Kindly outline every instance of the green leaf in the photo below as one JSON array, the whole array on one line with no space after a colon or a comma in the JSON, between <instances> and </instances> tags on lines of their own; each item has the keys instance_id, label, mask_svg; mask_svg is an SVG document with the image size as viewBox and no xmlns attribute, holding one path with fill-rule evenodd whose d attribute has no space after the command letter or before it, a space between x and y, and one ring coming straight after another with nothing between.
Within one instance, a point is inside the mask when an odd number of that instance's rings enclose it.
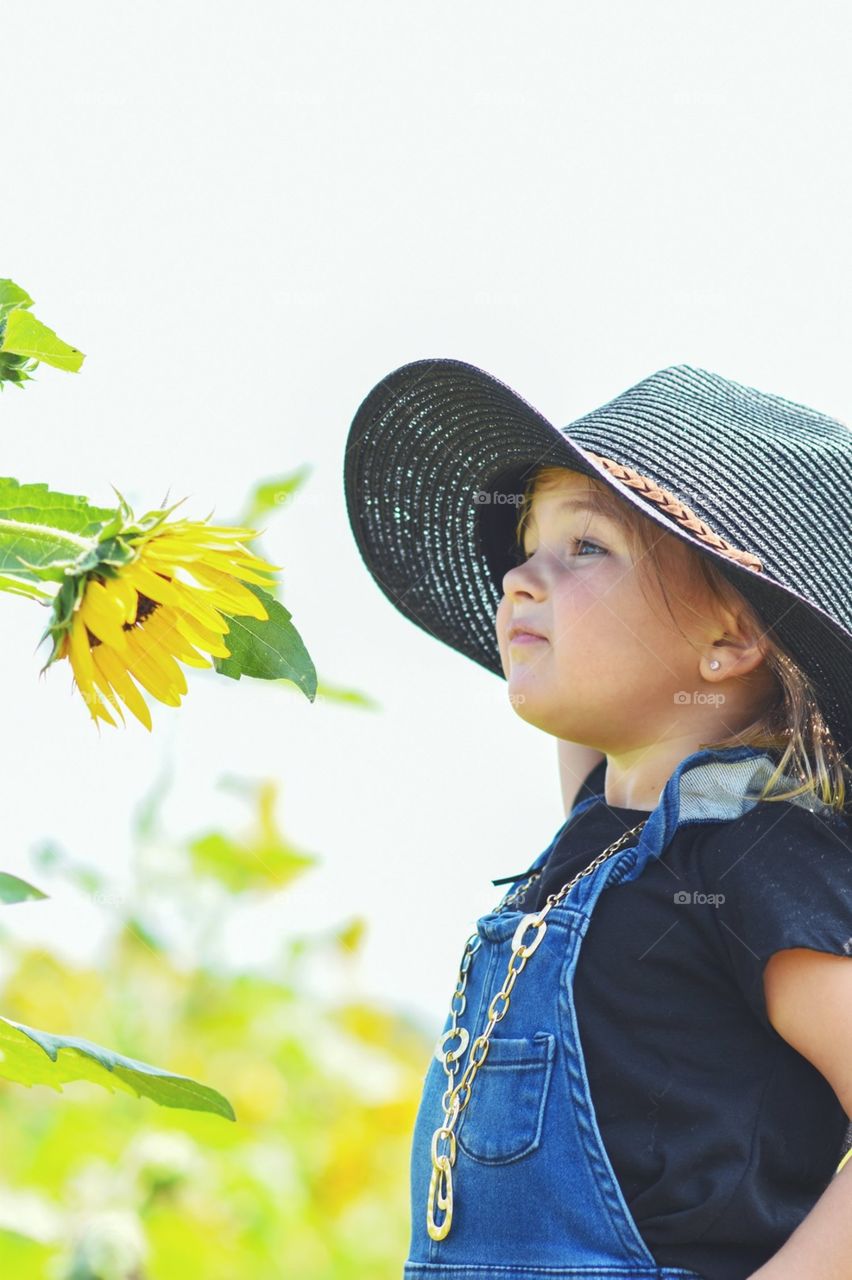
<instances>
[{"instance_id":1,"label":"green leaf","mask_svg":"<svg viewBox=\"0 0 852 1280\"><path fill-rule=\"evenodd\" d=\"M269 513L278 511L288 504L304 483L313 469L309 464L303 464L299 469L259 482L249 496L246 507L237 523L244 526L255 526L260 519Z\"/></svg>"},{"instance_id":2,"label":"green leaf","mask_svg":"<svg viewBox=\"0 0 852 1280\"><path fill-rule=\"evenodd\" d=\"M8 904L34 899L46 899L48 895L34 886L10 873L0 872L0 902Z\"/></svg>"},{"instance_id":3,"label":"green leaf","mask_svg":"<svg viewBox=\"0 0 852 1280\"><path fill-rule=\"evenodd\" d=\"M214 658L215 669L222 674L238 680L243 674L261 679L288 679L298 686L312 702L316 696L317 676L313 662L298 632L291 622L291 615L284 605L256 584L244 583L262 602L269 616L265 621L246 616L237 617L225 614L230 628L223 640L231 653L229 658Z\"/></svg>"},{"instance_id":4,"label":"green leaf","mask_svg":"<svg viewBox=\"0 0 852 1280\"><path fill-rule=\"evenodd\" d=\"M120 1054L82 1038L57 1036L25 1026L0 1016L0 1076L24 1085L45 1084L61 1093L63 1084L79 1080L88 1080L114 1092L118 1089L151 1099L158 1105L212 1113L234 1120L235 1116L232 1106L220 1093L185 1076L177 1075Z\"/></svg>"},{"instance_id":5,"label":"green leaf","mask_svg":"<svg viewBox=\"0 0 852 1280\"><path fill-rule=\"evenodd\" d=\"M233 892L240 892L250 888L276 890L291 882L318 861L315 856L301 853L282 839L261 838L242 843L219 832L211 832L192 841L188 847L193 859L196 871L213 876Z\"/></svg>"},{"instance_id":6,"label":"green leaf","mask_svg":"<svg viewBox=\"0 0 852 1280\"><path fill-rule=\"evenodd\" d=\"M216 878L234 893L248 889L277 890L291 882L317 863L317 857L296 847L281 831L275 817L278 785L270 778L257 784L227 774L219 784L253 799L256 810L256 820L253 830L241 839L216 831L204 833L188 842L187 848L196 870Z\"/></svg>"},{"instance_id":7,"label":"green leaf","mask_svg":"<svg viewBox=\"0 0 852 1280\"><path fill-rule=\"evenodd\" d=\"M54 331L33 316L28 310L18 307L8 313L4 332L0 341L0 351L37 360L63 370L78 372L85 357L83 353L60 339Z\"/></svg>"},{"instance_id":8,"label":"green leaf","mask_svg":"<svg viewBox=\"0 0 852 1280\"><path fill-rule=\"evenodd\" d=\"M80 568L93 556L103 529L116 514L114 509L91 506L85 497L50 490L45 483L20 484L14 477L0 477L0 574L12 574L26 578L63 580L66 567Z\"/></svg>"},{"instance_id":9,"label":"green leaf","mask_svg":"<svg viewBox=\"0 0 852 1280\"><path fill-rule=\"evenodd\" d=\"M289 884L318 862L316 855L299 849L281 832L275 813L279 786L274 780L266 779L258 783L231 775L224 775L218 784L252 800L256 813L253 829L242 838L232 837L219 831L206 832L187 842L187 849L193 861L195 870L213 876L233 892L247 890L276 890Z\"/></svg>"},{"instance_id":10,"label":"green leaf","mask_svg":"<svg viewBox=\"0 0 852 1280\"><path fill-rule=\"evenodd\" d=\"M34 303L29 294L9 278L2 278L0 282L0 392L7 382L21 389L40 361L71 371L78 371L84 358L83 353L58 338L55 332L31 315L28 310Z\"/></svg>"},{"instance_id":11,"label":"green leaf","mask_svg":"<svg viewBox=\"0 0 852 1280\"><path fill-rule=\"evenodd\" d=\"M33 305L33 300L23 289L8 278L0 278L0 325L4 321L9 313L17 307L27 308Z\"/></svg>"}]
</instances>

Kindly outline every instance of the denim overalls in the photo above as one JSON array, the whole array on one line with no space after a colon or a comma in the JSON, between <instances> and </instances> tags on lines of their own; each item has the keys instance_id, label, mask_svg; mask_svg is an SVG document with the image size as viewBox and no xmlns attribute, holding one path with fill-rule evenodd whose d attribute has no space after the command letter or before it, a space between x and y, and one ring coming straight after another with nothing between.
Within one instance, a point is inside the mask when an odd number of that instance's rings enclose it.
<instances>
[{"instance_id":1,"label":"denim overalls","mask_svg":"<svg viewBox=\"0 0 852 1280\"><path fill-rule=\"evenodd\" d=\"M659 1267L641 1236L614 1175L594 1113L573 1004L573 982L581 946L598 898L607 885L638 878L650 857L662 854L678 827L688 823L732 820L748 810L774 767L770 757L753 747L697 751L679 763L637 840L576 883L561 902L547 913L545 936L517 978L505 1016L494 1025L487 1056L472 1081L468 1105L460 1111L456 1125L456 1157L452 1171L454 1206L450 1231L443 1240L432 1240L426 1229L434 1131L444 1122L442 1100L449 1078L434 1054L426 1073L410 1151L411 1240L402 1280L536 1280L540 1277L573 1277L577 1280L701 1280L697 1273L680 1267ZM512 939L524 912L508 907L477 919L478 942L467 973L466 1005L457 1022L469 1032L468 1046L486 1029L488 1005L506 979ZM561 835L567 821L528 871L541 868ZM593 795L574 807L572 817L604 799ZM796 797L810 809L821 807L815 798ZM458 1061L457 1085L467 1064L467 1054ZM448 1013L443 1032L453 1025Z\"/></svg>"}]
</instances>

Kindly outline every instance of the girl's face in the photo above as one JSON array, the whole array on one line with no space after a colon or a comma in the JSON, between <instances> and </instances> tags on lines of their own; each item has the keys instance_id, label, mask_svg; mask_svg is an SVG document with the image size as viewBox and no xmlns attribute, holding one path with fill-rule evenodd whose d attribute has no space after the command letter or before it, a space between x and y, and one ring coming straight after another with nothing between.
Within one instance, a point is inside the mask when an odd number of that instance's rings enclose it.
<instances>
[{"instance_id":1,"label":"girl's face","mask_svg":"<svg viewBox=\"0 0 852 1280\"><path fill-rule=\"evenodd\" d=\"M724 649L711 647L726 634L720 620L703 616L700 607L677 618L688 639L677 628L661 597L657 608L654 590L642 591L625 532L617 520L593 510L596 493L587 476L567 470L558 483L535 492L524 532L524 562L510 569L503 578L504 595L497 610L497 638L510 701L521 718L556 736L615 754L668 739L687 738L725 727L724 703L707 702L720 696L716 679L706 682L702 674L713 656L723 657ZM543 638L536 640L510 638L510 627L524 623Z\"/></svg>"}]
</instances>

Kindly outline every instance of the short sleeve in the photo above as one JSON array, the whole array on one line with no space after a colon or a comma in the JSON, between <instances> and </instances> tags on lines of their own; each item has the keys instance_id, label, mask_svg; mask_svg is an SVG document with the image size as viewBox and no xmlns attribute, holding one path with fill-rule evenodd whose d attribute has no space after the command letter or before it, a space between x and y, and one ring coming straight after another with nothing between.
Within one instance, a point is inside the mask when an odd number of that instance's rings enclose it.
<instances>
[{"instance_id":1,"label":"short sleeve","mask_svg":"<svg viewBox=\"0 0 852 1280\"><path fill-rule=\"evenodd\" d=\"M707 891L720 895L713 914L736 982L761 1023L774 1032L764 1002L763 967L774 952L788 948L807 948L852 958L852 830L840 816L821 817L802 806L788 801L760 802L741 817L719 826L710 838L701 864Z\"/></svg>"}]
</instances>

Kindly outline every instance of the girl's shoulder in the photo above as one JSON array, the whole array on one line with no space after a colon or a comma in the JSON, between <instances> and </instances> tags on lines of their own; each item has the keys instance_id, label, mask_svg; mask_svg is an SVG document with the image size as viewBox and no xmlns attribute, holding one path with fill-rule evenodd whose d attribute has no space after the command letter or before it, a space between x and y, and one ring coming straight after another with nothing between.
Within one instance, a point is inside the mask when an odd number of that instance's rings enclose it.
<instances>
[{"instance_id":1,"label":"girl's shoulder","mask_svg":"<svg viewBox=\"0 0 852 1280\"><path fill-rule=\"evenodd\" d=\"M713 907L711 917L718 946L728 969L767 1032L774 1033L766 1009L763 973L768 959L777 951L798 947L852 958L852 830L840 815L827 818L791 801L761 801L736 819L703 828L693 847L695 874Z\"/></svg>"},{"instance_id":2,"label":"girl's shoulder","mask_svg":"<svg viewBox=\"0 0 852 1280\"><path fill-rule=\"evenodd\" d=\"M748 859L751 864L769 865L783 862L803 867L819 865L829 869L835 866L840 872L845 868L852 871L852 826L841 814L794 800L763 800L755 803L739 817L708 827L704 849L722 858L727 852L737 861Z\"/></svg>"},{"instance_id":3,"label":"girl's shoulder","mask_svg":"<svg viewBox=\"0 0 852 1280\"><path fill-rule=\"evenodd\" d=\"M821 816L805 807L789 801L761 801L736 819L707 828L696 845L699 873L705 892L715 895L717 923L734 964L753 975L776 950L801 947L852 956L852 832L845 819Z\"/></svg>"}]
</instances>

